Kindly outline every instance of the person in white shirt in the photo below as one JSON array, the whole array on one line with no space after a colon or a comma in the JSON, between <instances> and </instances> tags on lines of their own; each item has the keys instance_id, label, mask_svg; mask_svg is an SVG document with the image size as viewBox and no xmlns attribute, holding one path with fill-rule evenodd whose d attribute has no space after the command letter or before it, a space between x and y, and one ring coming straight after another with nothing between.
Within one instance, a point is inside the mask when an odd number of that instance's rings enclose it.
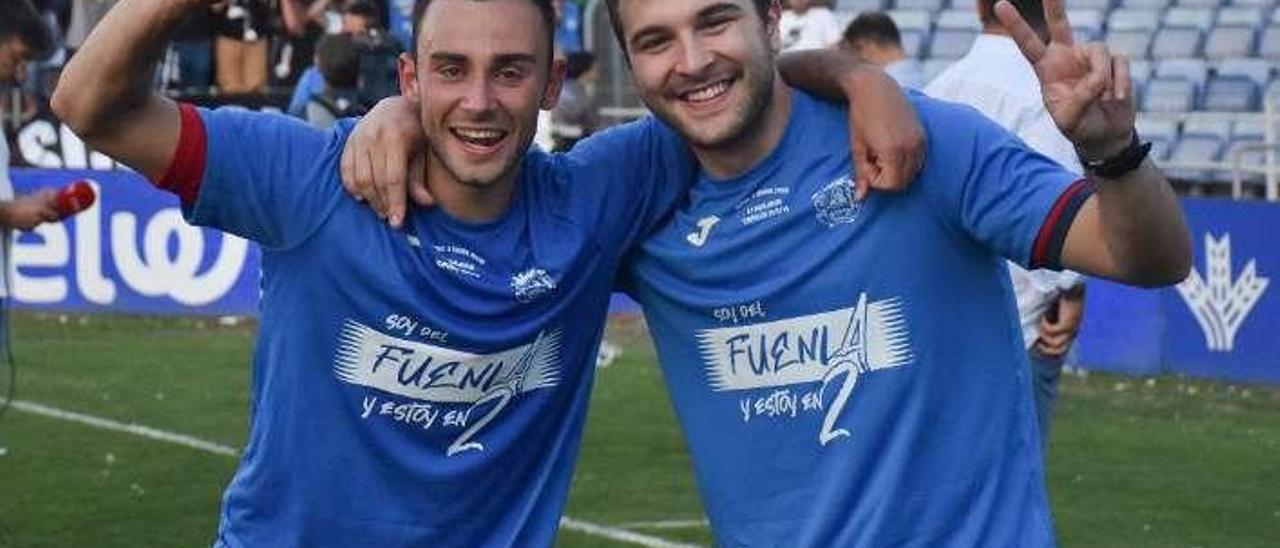
<instances>
[{"instance_id":1,"label":"person in white shirt","mask_svg":"<svg viewBox=\"0 0 1280 548\"><path fill-rule=\"evenodd\" d=\"M41 52L51 51L53 44L47 28L27 0L4 0L0 5L0 92L21 83L27 73L27 64L30 59L39 57ZM16 198L9 176L9 153L7 141L0 131L0 228L3 232L3 247L5 251L0 258L0 276L7 271L8 229L30 230L42 223L57 220L56 192L49 189L25 196Z\"/></svg>"},{"instance_id":2,"label":"person in white shirt","mask_svg":"<svg viewBox=\"0 0 1280 548\"><path fill-rule=\"evenodd\" d=\"M820 6L811 6L811 0L790 0L788 9L783 12L779 24L783 52L799 50L828 48L837 44L841 37L841 30L833 14L828 8Z\"/></svg>"},{"instance_id":3,"label":"person in white shirt","mask_svg":"<svg viewBox=\"0 0 1280 548\"><path fill-rule=\"evenodd\" d=\"M978 0L978 10L983 29L966 55L935 78L923 89L929 96L970 105L1018 136L1032 148L1075 172L1084 171L1074 147L1061 133L1045 108L1036 74L993 11L997 0ZM1022 324L1024 340L1032 368L1037 414L1042 446L1047 445L1058 381L1064 361L1078 332L1083 314L1084 279L1074 272L1028 271L1010 262L1009 267ZM1041 0L1011 0L1019 13L1043 39L1048 33Z\"/></svg>"},{"instance_id":4,"label":"person in white shirt","mask_svg":"<svg viewBox=\"0 0 1280 548\"><path fill-rule=\"evenodd\" d=\"M909 57L903 47L900 32L892 18L885 13L872 11L859 14L845 29L840 46L862 60L879 66L905 88L921 88L925 83L921 66L918 61Z\"/></svg>"}]
</instances>

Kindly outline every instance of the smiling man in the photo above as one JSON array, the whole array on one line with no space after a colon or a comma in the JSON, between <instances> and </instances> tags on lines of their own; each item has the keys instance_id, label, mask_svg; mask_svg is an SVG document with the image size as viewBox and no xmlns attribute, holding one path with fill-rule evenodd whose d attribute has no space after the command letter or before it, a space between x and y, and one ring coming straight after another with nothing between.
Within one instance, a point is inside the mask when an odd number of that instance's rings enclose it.
<instances>
[{"instance_id":1,"label":"smiling man","mask_svg":"<svg viewBox=\"0 0 1280 548\"><path fill-rule=\"evenodd\" d=\"M644 120L594 137L563 157L529 149L538 111L554 106L564 67L552 60L553 15L550 0L424 0L415 18L415 50L398 64L403 95L417 107L413 125L427 137L428 176L440 207L413 210L395 231L341 191L338 163L351 122L324 133L287 118L235 109L207 110L173 102L150 91L150 76L172 30L191 11L205 9L214 0L124 0L109 13L65 70L54 96L54 110L92 146L123 162L179 197L188 220L258 241L264 251L261 326L254 360L249 440L236 474L224 496L216 546L546 546L552 543L569 487L610 292L624 255L672 209L697 170L684 144L657 120ZM688 88L682 100L704 103L706 91Z\"/></svg>"},{"instance_id":2,"label":"smiling man","mask_svg":"<svg viewBox=\"0 0 1280 548\"><path fill-rule=\"evenodd\" d=\"M775 0L607 0L614 27L646 106L686 139L699 163L700 176L670 220L643 243L624 272L630 292L644 308L674 407L684 430L701 493L718 545L729 547L1044 547L1056 544L1043 478L1028 368L1005 259L1030 267L1067 268L1136 285L1168 285L1182 280L1190 268L1190 238L1176 198L1137 137L1128 61L1099 45L1075 46L1061 1L1044 1L1051 41L1045 44L1006 1L994 9L1039 78L1045 107L1087 167L1085 178L1065 170L970 108L913 96L929 137L925 168L908 192L856 196L849 187L859 168L846 151L845 109L788 86L777 75L779 3Z\"/></svg>"}]
</instances>

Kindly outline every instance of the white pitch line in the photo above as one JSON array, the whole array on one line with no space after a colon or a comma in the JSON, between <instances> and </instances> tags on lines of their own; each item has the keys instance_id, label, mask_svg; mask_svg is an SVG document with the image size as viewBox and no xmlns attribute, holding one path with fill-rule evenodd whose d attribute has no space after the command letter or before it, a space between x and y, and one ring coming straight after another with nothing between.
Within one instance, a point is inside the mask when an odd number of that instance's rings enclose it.
<instances>
[{"instance_id":1,"label":"white pitch line","mask_svg":"<svg viewBox=\"0 0 1280 548\"><path fill-rule=\"evenodd\" d=\"M649 548L704 548L698 545L673 542L662 538L646 535L622 529L580 521L566 516L561 518L560 524L562 528L621 542L625 542Z\"/></svg>"},{"instance_id":2,"label":"white pitch line","mask_svg":"<svg viewBox=\"0 0 1280 548\"><path fill-rule=\"evenodd\" d=\"M669 520L647 521L629 522L618 526L625 529L685 529L709 527L709 521L705 519L689 520Z\"/></svg>"},{"instance_id":3,"label":"white pitch line","mask_svg":"<svg viewBox=\"0 0 1280 548\"><path fill-rule=\"evenodd\" d=\"M132 423L125 423L72 411L68 411L33 402L15 399L12 403L12 409L59 420L73 422L101 429L135 435L152 440L175 444L202 451L223 456L234 457L238 455L238 451L231 447L200 439L192 436L165 431ZM625 530L578 520L566 516L561 519L561 526L567 529L590 535L650 548L703 548L696 545L676 543L657 537L640 534Z\"/></svg>"},{"instance_id":4,"label":"white pitch line","mask_svg":"<svg viewBox=\"0 0 1280 548\"><path fill-rule=\"evenodd\" d=\"M29 401L17 400L12 402L12 409L47 417L86 425L106 430L126 433L157 441L175 444L215 454L233 457L238 456L238 451L234 448L186 435L169 432L132 423L124 423L108 419L60 409Z\"/></svg>"}]
</instances>

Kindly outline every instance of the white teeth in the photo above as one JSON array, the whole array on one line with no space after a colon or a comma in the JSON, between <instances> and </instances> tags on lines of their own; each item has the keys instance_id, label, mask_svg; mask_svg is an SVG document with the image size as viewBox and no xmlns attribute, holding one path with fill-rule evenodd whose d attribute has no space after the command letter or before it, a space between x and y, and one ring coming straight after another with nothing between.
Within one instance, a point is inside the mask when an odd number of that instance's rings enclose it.
<instances>
[{"instance_id":1,"label":"white teeth","mask_svg":"<svg viewBox=\"0 0 1280 548\"><path fill-rule=\"evenodd\" d=\"M470 140L488 140L497 139L503 136L504 132L498 130L476 129L466 129L458 128L454 130L460 137Z\"/></svg>"},{"instance_id":2,"label":"white teeth","mask_svg":"<svg viewBox=\"0 0 1280 548\"><path fill-rule=\"evenodd\" d=\"M700 102L712 99L722 94L728 90L729 86L729 81L722 81L717 83L688 93L684 96L686 100L694 102Z\"/></svg>"}]
</instances>

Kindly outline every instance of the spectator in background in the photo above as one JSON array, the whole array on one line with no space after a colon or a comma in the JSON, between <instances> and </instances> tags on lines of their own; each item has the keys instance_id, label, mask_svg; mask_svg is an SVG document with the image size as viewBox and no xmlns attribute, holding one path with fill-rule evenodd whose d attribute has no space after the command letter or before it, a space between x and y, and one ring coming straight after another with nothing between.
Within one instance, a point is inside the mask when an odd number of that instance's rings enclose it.
<instances>
[{"instance_id":1,"label":"spectator in background","mask_svg":"<svg viewBox=\"0 0 1280 548\"><path fill-rule=\"evenodd\" d=\"M216 79L220 92L228 94L245 94L258 92L264 89L267 83L268 71L267 67L268 53L267 31L270 13L267 0L228 0L214 4L215 13L214 24L216 32L215 45Z\"/></svg>"},{"instance_id":2,"label":"spectator in background","mask_svg":"<svg viewBox=\"0 0 1280 548\"><path fill-rule=\"evenodd\" d=\"M401 50L408 51L412 45L412 16L416 0L387 0L388 16L387 22L389 33L399 43Z\"/></svg>"},{"instance_id":3,"label":"spectator in background","mask_svg":"<svg viewBox=\"0 0 1280 548\"><path fill-rule=\"evenodd\" d=\"M40 58L55 47L48 29L27 0L0 0L0 93L21 83L27 74L27 65L30 60ZM43 223L57 220L55 190L47 189L17 199L9 175L9 151L4 132L0 130L0 232L4 233L0 242L0 282L8 272L10 236L8 232L13 229L30 230ZM2 126L4 110L0 109L0 126Z\"/></svg>"},{"instance_id":4,"label":"spectator in background","mask_svg":"<svg viewBox=\"0 0 1280 548\"><path fill-rule=\"evenodd\" d=\"M324 30L322 26L309 19L304 0L272 0L280 8L274 15L270 26L271 36L270 65L271 69L270 82L272 86L289 87L295 85L303 71L311 64L315 54L315 47Z\"/></svg>"},{"instance_id":5,"label":"spectator in background","mask_svg":"<svg viewBox=\"0 0 1280 548\"><path fill-rule=\"evenodd\" d=\"M572 148L576 142L590 135L600 128L599 107L592 89L595 77L594 66L595 56L587 52L577 52L566 55L566 79L562 86L557 107L552 111L554 151L566 151Z\"/></svg>"},{"instance_id":6,"label":"spectator in background","mask_svg":"<svg viewBox=\"0 0 1280 548\"><path fill-rule=\"evenodd\" d=\"M65 45L72 50L78 49L92 30L118 0L73 0L67 30L65 34Z\"/></svg>"},{"instance_id":7,"label":"spectator in background","mask_svg":"<svg viewBox=\"0 0 1280 548\"><path fill-rule=\"evenodd\" d=\"M312 125L321 129L328 129L340 118L362 115L365 111L359 96L358 86L360 74L361 50L350 34L325 35L316 46L316 67L323 80L323 88L319 93L313 94L305 104L305 119Z\"/></svg>"},{"instance_id":8,"label":"spectator in background","mask_svg":"<svg viewBox=\"0 0 1280 548\"><path fill-rule=\"evenodd\" d=\"M976 6L983 29L966 55L928 84L924 91L930 96L971 105L1020 138L1032 148L1075 173L1083 172L1075 147L1061 132L1045 107L1037 74L995 14L996 0L980 0ZM1084 306L1084 278L1071 271L1026 270L1010 261L1009 268L1017 301L1024 340L1032 370L1034 394L1041 446L1047 445L1058 381L1064 361L1079 330ZM1043 41L1049 36L1041 0L1011 0L1012 4Z\"/></svg>"},{"instance_id":9,"label":"spectator in background","mask_svg":"<svg viewBox=\"0 0 1280 548\"><path fill-rule=\"evenodd\" d=\"M557 27L555 33L556 49L562 54L566 55L584 50L583 48L581 8L575 0L552 0L557 20Z\"/></svg>"},{"instance_id":10,"label":"spectator in background","mask_svg":"<svg viewBox=\"0 0 1280 548\"><path fill-rule=\"evenodd\" d=\"M354 37L368 36L377 28L380 15L377 6L368 0L351 0L344 5L337 21L339 21L338 34L344 34ZM317 67L318 61L303 72L295 87L287 109L288 114L301 118L306 118L307 101L316 94L323 92L325 85L323 76Z\"/></svg>"},{"instance_id":11,"label":"spectator in background","mask_svg":"<svg viewBox=\"0 0 1280 548\"><path fill-rule=\"evenodd\" d=\"M862 12L845 29L840 46L863 60L881 67L903 87L920 88L925 84L923 73L919 64L909 57L903 49L900 32L891 17L882 12Z\"/></svg>"},{"instance_id":12,"label":"spectator in background","mask_svg":"<svg viewBox=\"0 0 1280 548\"><path fill-rule=\"evenodd\" d=\"M789 8L783 12L779 24L783 52L799 50L827 48L836 45L841 39L841 32L835 17L826 6L813 6L811 0L789 0Z\"/></svg>"},{"instance_id":13,"label":"spectator in background","mask_svg":"<svg viewBox=\"0 0 1280 548\"><path fill-rule=\"evenodd\" d=\"M164 69L166 73L163 78L165 86L176 89L207 88L212 86L214 14L209 10L195 10L179 27L169 50Z\"/></svg>"}]
</instances>

